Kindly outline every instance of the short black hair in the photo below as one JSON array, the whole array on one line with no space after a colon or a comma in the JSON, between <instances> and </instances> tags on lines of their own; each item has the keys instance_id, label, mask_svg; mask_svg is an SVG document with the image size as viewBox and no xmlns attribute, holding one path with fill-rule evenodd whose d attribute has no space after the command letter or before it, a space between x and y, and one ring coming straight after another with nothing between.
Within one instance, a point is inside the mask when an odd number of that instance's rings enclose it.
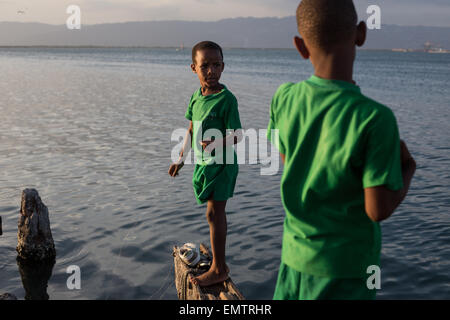
<instances>
[{"instance_id":1,"label":"short black hair","mask_svg":"<svg viewBox=\"0 0 450 320\"><path fill-rule=\"evenodd\" d=\"M347 40L351 37L352 33L356 26L357 22L357 14L352 0L302 0L299 5L296 14L299 34L305 39L314 46L323 49L330 49L335 45Z\"/></svg>"},{"instance_id":2,"label":"short black hair","mask_svg":"<svg viewBox=\"0 0 450 320\"><path fill-rule=\"evenodd\" d=\"M223 60L223 51L221 47L216 43L211 41L203 41L198 43L193 47L192 52L192 61L195 65L196 61L195 60L198 51L206 49L211 49L219 51Z\"/></svg>"}]
</instances>

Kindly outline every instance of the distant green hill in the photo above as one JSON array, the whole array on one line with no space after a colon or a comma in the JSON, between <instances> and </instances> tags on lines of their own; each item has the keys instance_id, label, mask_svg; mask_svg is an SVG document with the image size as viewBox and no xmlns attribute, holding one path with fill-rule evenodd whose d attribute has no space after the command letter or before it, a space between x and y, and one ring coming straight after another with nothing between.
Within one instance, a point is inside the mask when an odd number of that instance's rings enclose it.
<instances>
[{"instance_id":1,"label":"distant green hill","mask_svg":"<svg viewBox=\"0 0 450 320\"><path fill-rule=\"evenodd\" d=\"M145 46L176 47L183 45L189 47L199 41L207 39L217 41L225 47L260 48L292 48L292 37L297 34L295 18L290 16L285 18L246 18L226 19L215 22L175 21L159 21L119 23L92 25L82 25L81 30L68 30L64 24L59 26L35 23L0 22L0 45L5 46ZM425 42L430 42L443 48L450 49L450 27L434 27L383 25L381 30L369 30L367 43L363 48L372 49L410 48L415 49L422 48Z\"/></svg>"}]
</instances>

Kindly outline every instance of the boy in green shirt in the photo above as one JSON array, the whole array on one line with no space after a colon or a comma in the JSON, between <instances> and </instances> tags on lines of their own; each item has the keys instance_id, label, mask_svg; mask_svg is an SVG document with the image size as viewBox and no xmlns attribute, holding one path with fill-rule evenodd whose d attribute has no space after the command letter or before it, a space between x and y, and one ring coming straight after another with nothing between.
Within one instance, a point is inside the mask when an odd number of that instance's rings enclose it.
<instances>
[{"instance_id":1,"label":"boy in green shirt","mask_svg":"<svg viewBox=\"0 0 450 320\"><path fill-rule=\"evenodd\" d=\"M195 45L192 51L192 70L199 78L201 86L192 96L185 117L191 122L180 155L180 159L169 167L169 175L175 177L183 166L190 149L192 140L197 161L192 180L196 199L199 204L207 203L206 215L210 229L210 239L213 259L210 269L205 273L191 280L192 282L201 286L207 286L224 281L228 278L228 269L225 262L225 249L227 226L225 208L227 200L233 196L238 170L237 158L233 145L242 140L241 126L236 97L219 81L224 68L222 48L214 42L204 41ZM226 131L231 130L231 134Z\"/></svg>"},{"instance_id":2,"label":"boy in green shirt","mask_svg":"<svg viewBox=\"0 0 450 320\"><path fill-rule=\"evenodd\" d=\"M356 12L352 0L302 0L297 10L298 29L302 38L294 37L294 44L303 58L310 59L314 69L314 75L307 80L296 84L286 83L277 90L272 101L267 137L272 138L271 130L279 129L279 139L273 142L279 150L285 166L281 182L281 196L286 214L284 227L281 263L273 299L375 299L375 290L369 290L367 284L369 266L379 266L381 239L379 222L389 217L406 196L416 165L404 142L400 140L395 116L389 108L362 95L352 78L356 46L362 46L366 36L366 26L364 22L357 23Z\"/></svg>"}]
</instances>

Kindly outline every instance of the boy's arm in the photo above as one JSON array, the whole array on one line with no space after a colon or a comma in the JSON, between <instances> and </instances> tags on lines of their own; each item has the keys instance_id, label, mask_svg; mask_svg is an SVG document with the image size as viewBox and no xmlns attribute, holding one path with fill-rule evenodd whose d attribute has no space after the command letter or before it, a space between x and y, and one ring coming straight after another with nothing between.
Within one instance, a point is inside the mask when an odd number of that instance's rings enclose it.
<instances>
[{"instance_id":1,"label":"boy's arm","mask_svg":"<svg viewBox=\"0 0 450 320\"><path fill-rule=\"evenodd\" d=\"M210 153L216 148L220 146L225 147L230 145L234 145L241 142L243 139L243 134L242 129L238 129L228 135L222 139L217 139L213 141L202 141L201 144L203 148L205 151Z\"/></svg>"},{"instance_id":2,"label":"boy's arm","mask_svg":"<svg viewBox=\"0 0 450 320\"><path fill-rule=\"evenodd\" d=\"M194 122L190 121L189 127L185 137L184 142L182 149L180 153L180 157L178 161L178 163L184 163L185 160L191 148L192 143L193 123Z\"/></svg>"},{"instance_id":3,"label":"boy's arm","mask_svg":"<svg viewBox=\"0 0 450 320\"><path fill-rule=\"evenodd\" d=\"M243 130L241 125L240 118L238 110L238 104L236 99L232 98L229 102L229 104L224 115L224 124L226 129L232 130L232 134L228 132L223 138L217 138L213 141L202 141L203 149L207 152L211 153L214 149L229 146L235 145L243 140Z\"/></svg>"},{"instance_id":4,"label":"boy's arm","mask_svg":"<svg viewBox=\"0 0 450 320\"><path fill-rule=\"evenodd\" d=\"M401 141L402 176L403 180L403 188L399 190L395 191L390 190L384 186L370 187L364 189L365 203L365 209L368 216L373 222L379 222L386 219L391 216L394 211L405 198L410 186L411 181L416 169L416 163L409 152L405 143Z\"/></svg>"},{"instance_id":5,"label":"boy's arm","mask_svg":"<svg viewBox=\"0 0 450 320\"><path fill-rule=\"evenodd\" d=\"M192 135L193 131L193 123L194 122L190 121L190 124L184 140L184 143L177 162L172 164L171 165L168 172L170 176L175 177L176 177L181 169L184 165L184 162L191 148Z\"/></svg>"}]
</instances>

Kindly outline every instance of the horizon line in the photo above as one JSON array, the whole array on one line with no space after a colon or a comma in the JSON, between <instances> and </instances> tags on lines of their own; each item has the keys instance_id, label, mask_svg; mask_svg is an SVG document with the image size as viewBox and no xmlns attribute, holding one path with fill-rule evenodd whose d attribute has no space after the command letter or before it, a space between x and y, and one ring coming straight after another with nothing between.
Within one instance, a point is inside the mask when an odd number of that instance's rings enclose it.
<instances>
[{"instance_id":1,"label":"horizon line","mask_svg":"<svg viewBox=\"0 0 450 320\"><path fill-rule=\"evenodd\" d=\"M113 46L91 45L0 45L0 49L17 48L51 48L62 49L67 48L78 49L76 48L84 49L88 48L99 49L105 49L109 48L114 49L180 49L176 46ZM284 47L277 48L271 47L266 48L262 47L230 47L224 46L223 49L228 50L236 50L234 49L243 50L297 50L293 46L292 48ZM389 48L357 48L357 51L389 51L391 52L395 49ZM190 47L184 47L187 49L193 49ZM420 50L418 49L411 49L412 50ZM415 51L409 51L412 52L417 52Z\"/></svg>"},{"instance_id":2,"label":"horizon line","mask_svg":"<svg viewBox=\"0 0 450 320\"><path fill-rule=\"evenodd\" d=\"M280 16L282 17L275 16L259 17L247 16L233 17L207 21L208 20L182 20L178 19L160 20L137 20L127 21L109 22L105 22L90 24L83 24L81 25L89 27L103 25L117 24L140 23L146 23L169 22L177 22L200 23L214 23L223 21L227 20L250 19L280 19L295 18L294 14L287 16ZM55 24L43 22L33 21L26 22L20 21L0 21L0 23L7 23L30 24L39 24L51 26L65 26L65 23L59 24ZM400 24L387 23L383 25L389 26L410 27L418 27L441 28L450 28L450 26L422 25L406 25Z\"/></svg>"}]
</instances>

